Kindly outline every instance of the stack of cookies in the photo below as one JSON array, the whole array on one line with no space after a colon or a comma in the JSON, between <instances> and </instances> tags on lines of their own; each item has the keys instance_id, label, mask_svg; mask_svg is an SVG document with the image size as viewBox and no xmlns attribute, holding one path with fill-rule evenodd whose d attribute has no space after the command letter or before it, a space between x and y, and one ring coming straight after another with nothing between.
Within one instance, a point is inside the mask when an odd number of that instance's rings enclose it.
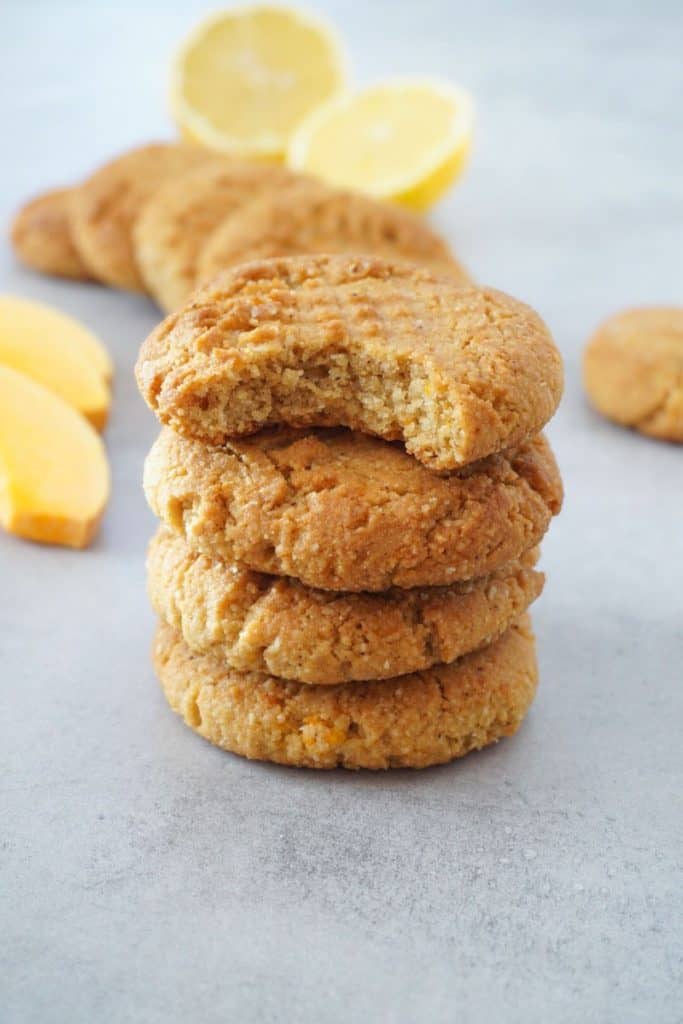
<instances>
[{"instance_id":1,"label":"stack of cookies","mask_svg":"<svg viewBox=\"0 0 683 1024\"><path fill-rule=\"evenodd\" d=\"M516 732L533 698L537 683L534 643L526 610L544 585L536 566L539 543L561 503L561 483L552 453L540 431L556 409L562 390L561 360L541 319L527 306L493 290L462 286L428 269L367 257L318 255L260 260L226 271L159 326L143 345L136 369L139 389L164 426L145 464L145 495L163 524L151 545L148 563L149 593L160 622L154 646L154 664L169 703L201 735L223 748L251 758L322 768L422 767L451 760Z\"/></svg>"}]
</instances>

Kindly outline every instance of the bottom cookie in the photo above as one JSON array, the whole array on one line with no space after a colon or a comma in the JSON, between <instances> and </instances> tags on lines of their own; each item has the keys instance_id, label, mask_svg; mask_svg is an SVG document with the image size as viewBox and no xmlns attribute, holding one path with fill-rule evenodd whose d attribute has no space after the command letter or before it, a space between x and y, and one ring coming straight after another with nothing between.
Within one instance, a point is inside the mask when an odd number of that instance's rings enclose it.
<instances>
[{"instance_id":1,"label":"bottom cookie","mask_svg":"<svg viewBox=\"0 0 683 1024\"><path fill-rule=\"evenodd\" d=\"M224 749L249 758L296 766L332 769L336 767L380 769L403 767L420 768L447 762L515 733L534 698L537 682L535 645L529 617L525 615L494 643L449 665L387 680L319 687L294 683L263 674L230 670L217 656L193 654L176 631L163 624L158 627L153 650L153 664L170 705L200 735Z\"/></svg>"}]
</instances>

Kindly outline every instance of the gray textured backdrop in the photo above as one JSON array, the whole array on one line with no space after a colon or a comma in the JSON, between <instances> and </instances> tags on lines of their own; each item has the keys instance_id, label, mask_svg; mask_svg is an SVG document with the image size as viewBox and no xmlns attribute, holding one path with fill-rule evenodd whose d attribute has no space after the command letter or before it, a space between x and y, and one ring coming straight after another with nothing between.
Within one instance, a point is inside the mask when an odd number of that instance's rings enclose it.
<instances>
[{"instance_id":1,"label":"gray textured backdrop","mask_svg":"<svg viewBox=\"0 0 683 1024\"><path fill-rule=\"evenodd\" d=\"M544 546L548 586L535 614L543 679L537 703L519 737L456 765L419 774L317 775L246 763L203 744L166 710L147 663L152 620L144 595L143 554L153 523L140 491L141 464L156 428L134 389L131 370L138 345L158 317L146 301L104 290L43 280L14 266L6 245L0 252L2 288L53 302L83 318L106 340L117 362L116 401L107 440L113 466L114 496L99 545L85 553L40 549L0 535L1 829L2 852L0 1018L4 1024L146 1021L342 1022L635 1022L669 1024L681 1020L681 759L683 450L639 439L598 420L583 403L578 376L580 346L600 318L626 304L681 301L683 22L680 4L375 2L323 4L346 34L359 81L402 71L449 75L472 89L479 103L476 154L466 179L433 215L476 276L532 302L548 320L566 357L568 392L550 431L567 481L567 506ZM1 211L3 222L27 193L78 177L117 149L170 131L163 99L169 52L205 7L196 3L21 3L4 0L0 41Z\"/></svg>"}]
</instances>

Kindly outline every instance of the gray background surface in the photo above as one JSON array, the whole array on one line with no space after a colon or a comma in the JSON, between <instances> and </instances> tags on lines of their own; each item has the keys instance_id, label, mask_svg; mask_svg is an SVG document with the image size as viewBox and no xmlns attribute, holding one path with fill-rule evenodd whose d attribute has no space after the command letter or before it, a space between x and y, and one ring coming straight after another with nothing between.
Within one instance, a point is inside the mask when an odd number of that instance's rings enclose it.
<instances>
[{"instance_id":1,"label":"gray background surface","mask_svg":"<svg viewBox=\"0 0 683 1024\"><path fill-rule=\"evenodd\" d=\"M46 300L79 316L105 339L116 361L116 398L107 440L113 468L113 498L98 546L84 553L40 548L0 535L1 829L0 1020L5 1024L144 1021L629 1022L681 1021L681 693L683 653L683 450L638 438L600 421L584 403L579 380L579 349L600 318L627 304L682 302L683 133L681 123L683 15L680 4L379 2L323 4L346 34L358 80L420 70L449 76L472 88L478 103L477 149L467 177L433 215L476 276L533 303L547 319L566 357L567 395L550 431L565 476L568 499L544 546L547 591L535 610L543 683L530 719L516 738L452 766L415 774L315 774L248 763L203 744L168 711L151 673L148 652L153 623L144 592L143 550L154 525L140 488L142 460L157 428L135 391L131 371L137 348L158 317L145 299L43 279L15 267L6 244L0 252L2 289ZM118 149L169 132L164 95L169 53L205 6L191 3L21 3L4 1L0 42L1 210L3 223L27 194L80 176Z\"/></svg>"}]
</instances>

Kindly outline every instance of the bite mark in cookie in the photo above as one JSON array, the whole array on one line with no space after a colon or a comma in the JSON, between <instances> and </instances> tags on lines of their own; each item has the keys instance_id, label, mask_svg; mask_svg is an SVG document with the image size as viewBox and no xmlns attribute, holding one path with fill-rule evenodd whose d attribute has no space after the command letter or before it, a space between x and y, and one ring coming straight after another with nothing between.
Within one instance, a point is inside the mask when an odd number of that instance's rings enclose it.
<instances>
[{"instance_id":1,"label":"bite mark in cookie","mask_svg":"<svg viewBox=\"0 0 683 1024\"><path fill-rule=\"evenodd\" d=\"M463 288L427 270L371 258L321 256L271 260L250 264L229 272L195 294L193 301L161 324L143 344L135 372L142 395L161 420L185 435L215 444L282 422L297 427L338 425L404 443L409 453L434 470L451 470L520 443L537 433L554 412L562 393L562 361L543 322L530 308L490 288Z\"/></svg>"}]
</instances>

